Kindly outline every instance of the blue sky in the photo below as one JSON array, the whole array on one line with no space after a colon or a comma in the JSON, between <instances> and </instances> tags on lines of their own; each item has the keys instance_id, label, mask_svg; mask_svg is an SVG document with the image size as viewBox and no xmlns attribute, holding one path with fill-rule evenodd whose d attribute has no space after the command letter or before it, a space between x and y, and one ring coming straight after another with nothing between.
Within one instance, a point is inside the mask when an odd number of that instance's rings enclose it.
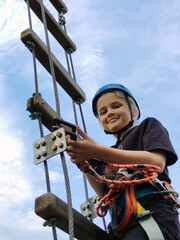
<instances>
[{"instance_id":1,"label":"blue sky","mask_svg":"<svg viewBox=\"0 0 180 240\"><path fill-rule=\"evenodd\" d=\"M179 0L151 0L147 1L141 0L90 0L81 0L77 1L67 0L65 2L69 10L66 16L68 34L77 46L77 51L72 55L74 63L77 81L86 94L87 100L82 106L84 113L88 134L97 141L109 146L116 141L111 137L105 136L101 128L91 111L91 100L96 90L104 84L111 82L122 83L132 91L138 102L142 113L140 121L149 116L157 117L168 130L171 140L178 155L180 155L179 131L180 107L180 85L179 81L180 71L180 7ZM46 192L43 164L37 166L33 165L33 154L32 145L34 141L40 138L38 123L29 119L29 114L26 110L26 102L34 91L34 79L31 54L24 46L20 40L20 33L28 27L27 10L25 2L20 0L2 0L0 4L0 107L1 111L0 118L0 134L1 138L0 149L0 211L4 221L0 221L0 228L1 240L16 240L45 239L52 239L51 229L42 227L43 220L34 214L34 199ZM82 175L66 156L72 193L73 206L78 210L81 203L85 202L85 196L83 190ZM48 161L50 173L52 191L66 202L66 195L62 168L59 156ZM49 74L38 63L38 70L39 88L45 100L55 109L52 80ZM62 117L67 121L74 122L71 101L59 88ZM179 171L180 163L178 162L169 169L174 188L180 193L179 183L180 179ZM52 51L64 66L66 66L64 55L62 50L50 35ZM33 16L33 29L44 39L42 24ZM67 240L69 236L58 230L59 239ZM48 1L43 1L55 17L55 13ZM93 192L89 187L89 195L93 196Z\"/></svg>"}]
</instances>

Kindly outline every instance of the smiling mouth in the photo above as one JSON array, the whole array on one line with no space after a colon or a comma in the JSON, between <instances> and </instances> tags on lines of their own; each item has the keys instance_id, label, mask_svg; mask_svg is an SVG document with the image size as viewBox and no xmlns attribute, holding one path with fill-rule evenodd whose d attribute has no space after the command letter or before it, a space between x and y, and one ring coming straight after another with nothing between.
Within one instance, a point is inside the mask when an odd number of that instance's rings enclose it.
<instances>
[{"instance_id":1,"label":"smiling mouth","mask_svg":"<svg viewBox=\"0 0 180 240\"><path fill-rule=\"evenodd\" d=\"M108 123L111 123L117 120L119 118L113 118L109 120Z\"/></svg>"}]
</instances>

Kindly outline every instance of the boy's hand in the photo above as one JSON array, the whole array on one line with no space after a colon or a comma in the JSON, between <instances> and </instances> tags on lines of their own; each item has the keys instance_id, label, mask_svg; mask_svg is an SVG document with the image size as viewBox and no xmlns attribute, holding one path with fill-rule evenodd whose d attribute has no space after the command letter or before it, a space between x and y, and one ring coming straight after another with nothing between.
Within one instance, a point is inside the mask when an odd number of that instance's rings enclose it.
<instances>
[{"instance_id":1,"label":"boy's hand","mask_svg":"<svg viewBox=\"0 0 180 240\"><path fill-rule=\"evenodd\" d=\"M77 133L81 136L82 140L80 141L73 141L69 135L66 136L67 144L68 145L66 149L67 154L71 157L71 161L74 163L79 163L79 162L88 160L95 157L98 150L98 143L97 143L84 132L81 130L79 126L77 126Z\"/></svg>"}]
</instances>

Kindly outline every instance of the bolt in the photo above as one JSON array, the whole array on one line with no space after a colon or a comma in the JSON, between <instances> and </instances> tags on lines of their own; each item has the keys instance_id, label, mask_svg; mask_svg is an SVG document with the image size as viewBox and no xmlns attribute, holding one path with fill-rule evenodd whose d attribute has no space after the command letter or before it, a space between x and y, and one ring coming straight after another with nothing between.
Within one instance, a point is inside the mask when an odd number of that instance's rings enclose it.
<instances>
[{"instance_id":1,"label":"bolt","mask_svg":"<svg viewBox=\"0 0 180 240\"><path fill-rule=\"evenodd\" d=\"M57 145L53 144L51 147L52 150L55 151L57 150Z\"/></svg>"},{"instance_id":2,"label":"bolt","mask_svg":"<svg viewBox=\"0 0 180 240\"><path fill-rule=\"evenodd\" d=\"M58 148L63 148L63 146L64 146L62 142L59 142L58 144Z\"/></svg>"},{"instance_id":3,"label":"bolt","mask_svg":"<svg viewBox=\"0 0 180 240\"><path fill-rule=\"evenodd\" d=\"M46 156L47 154L47 152L46 151L42 151L41 154L42 156Z\"/></svg>"},{"instance_id":4,"label":"bolt","mask_svg":"<svg viewBox=\"0 0 180 240\"><path fill-rule=\"evenodd\" d=\"M46 144L45 140L41 140L40 142L41 146L45 146Z\"/></svg>"},{"instance_id":5,"label":"bolt","mask_svg":"<svg viewBox=\"0 0 180 240\"><path fill-rule=\"evenodd\" d=\"M50 137L50 138L53 142L56 138L56 136L52 134Z\"/></svg>"},{"instance_id":6,"label":"bolt","mask_svg":"<svg viewBox=\"0 0 180 240\"><path fill-rule=\"evenodd\" d=\"M62 137L62 133L61 132L57 132L56 135L57 137L61 138Z\"/></svg>"},{"instance_id":7,"label":"bolt","mask_svg":"<svg viewBox=\"0 0 180 240\"><path fill-rule=\"evenodd\" d=\"M35 148L39 149L40 147L40 145L37 141L34 145Z\"/></svg>"},{"instance_id":8,"label":"bolt","mask_svg":"<svg viewBox=\"0 0 180 240\"><path fill-rule=\"evenodd\" d=\"M79 98L77 100L76 98L76 103L79 104L83 103L84 102L83 99Z\"/></svg>"},{"instance_id":9,"label":"bolt","mask_svg":"<svg viewBox=\"0 0 180 240\"><path fill-rule=\"evenodd\" d=\"M92 212L89 212L87 216L87 219L90 220L91 220Z\"/></svg>"},{"instance_id":10,"label":"bolt","mask_svg":"<svg viewBox=\"0 0 180 240\"><path fill-rule=\"evenodd\" d=\"M88 215L88 217L91 217L92 216L92 212L89 212Z\"/></svg>"},{"instance_id":11,"label":"bolt","mask_svg":"<svg viewBox=\"0 0 180 240\"><path fill-rule=\"evenodd\" d=\"M40 159L41 157L41 155L39 154L37 154L35 155L36 159Z\"/></svg>"},{"instance_id":12,"label":"bolt","mask_svg":"<svg viewBox=\"0 0 180 240\"><path fill-rule=\"evenodd\" d=\"M67 48L66 52L69 54L71 54L75 51L70 47L68 48Z\"/></svg>"}]
</instances>

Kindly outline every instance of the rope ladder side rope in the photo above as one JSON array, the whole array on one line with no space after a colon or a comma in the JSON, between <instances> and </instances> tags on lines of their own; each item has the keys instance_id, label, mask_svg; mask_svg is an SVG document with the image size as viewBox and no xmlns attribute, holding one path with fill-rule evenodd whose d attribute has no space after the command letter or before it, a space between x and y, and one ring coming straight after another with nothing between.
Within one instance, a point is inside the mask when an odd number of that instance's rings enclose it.
<instances>
[{"instance_id":1,"label":"rope ladder side rope","mask_svg":"<svg viewBox=\"0 0 180 240\"><path fill-rule=\"evenodd\" d=\"M51 53L50 44L47 27L46 17L44 7L43 0L40 1L41 5L41 11L43 20L45 36L46 36L46 40L48 52L50 68L53 82L54 91L56 106L56 110L59 116L61 116L60 109L60 105L59 100L57 87L56 80L55 72L54 67L52 60ZM61 153L60 155L63 169L65 182L66 188L67 199L68 205L69 226L69 240L73 240L74 238L74 222L72 206L72 202L70 186L69 178L64 153Z\"/></svg>"},{"instance_id":2,"label":"rope ladder side rope","mask_svg":"<svg viewBox=\"0 0 180 240\"><path fill-rule=\"evenodd\" d=\"M47 10L44 5L43 0L36 0L36 5L38 2L42 17L42 22L44 27L44 31L47 48L47 53L49 62L50 72L52 79L53 84L57 115L61 118L60 103L58 94L56 74L55 73L53 54L51 52L50 40L49 39L47 21L46 16ZM60 155L65 181L66 190L68 206L68 211L69 233L69 239L72 240L74 239L74 224L72 202L70 185L67 167L65 157L63 151ZM38 80L37 65L36 60L37 56L35 40L30 40L25 43L26 47L32 52L33 60L34 75L35 87L35 92L33 96L40 94L39 91ZM81 105L83 101L80 94L80 97L75 99L71 96L74 115L75 124L78 125L77 112L75 102L79 108L80 116L83 126L84 131L87 133L86 124L85 126L85 121ZM74 49L68 48L65 52L66 59L68 71L69 74L76 83L76 79L72 57L72 53L74 52ZM37 119L38 120L41 138L45 137L44 136L41 114L41 112L35 112L30 115L32 120ZM47 219L43 226L51 226L52 228L53 236L54 240L57 240L56 223L56 219ZM50 179L49 174L48 165L46 160L43 161L46 180L47 192L51 193ZM25 0L27 4L29 23L30 29L33 30L32 20L31 13L32 4L35 4L30 0ZM67 12L62 11L59 15L59 23L64 32L67 33L65 23L66 25L64 14ZM84 174L83 175L84 187L86 200L89 201L88 191L87 184L87 180ZM103 219L104 226L106 231L105 219ZM39 42L37 42L37 46L39 47Z\"/></svg>"},{"instance_id":3,"label":"rope ladder side rope","mask_svg":"<svg viewBox=\"0 0 180 240\"><path fill-rule=\"evenodd\" d=\"M35 45L32 43L31 42L33 61L34 74L35 86L35 93L37 94L39 93L38 82L37 66L36 61L34 47L35 49ZM47 191L49 193L51 192L51 188L50 183L49 173L47 161L44 161L44 167L46 183ZM32 25L32 20L30 8L29 0L27 0L27 7L28 13L29 25L31 29L33 28ZM40 133L41 138L44 137L43 127L42 124L41 117L40 115L37 117L39 125ZM54 240L57 240L57 234L55 225L53 223L52 227L52 231Z\"/></svg>"}]
</instances>

